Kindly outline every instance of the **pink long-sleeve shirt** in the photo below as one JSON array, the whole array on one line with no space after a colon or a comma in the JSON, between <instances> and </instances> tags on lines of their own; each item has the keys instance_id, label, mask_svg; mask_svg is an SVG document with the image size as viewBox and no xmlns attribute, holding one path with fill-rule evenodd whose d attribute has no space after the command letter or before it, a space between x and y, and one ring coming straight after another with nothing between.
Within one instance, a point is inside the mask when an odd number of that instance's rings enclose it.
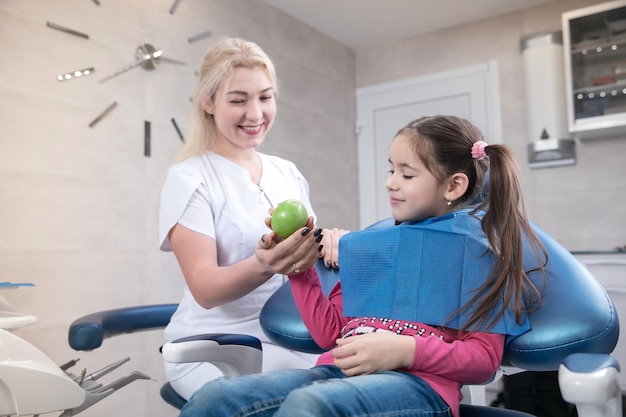
<instances>
[{"instance_id":1,"label":"pink long-sleeve shirt","mask_svg":"<svg viewBox=\"0 0 626 417\"><path fill-rule=\"evenodd\" d=\"M385 318L352 318L343 316L341 283L337 284L327 298L323 291L316 271L313 267L298 275L289 277L296 304L306 326L317 344L323 348L331 348L336 346L336 339L366 332L379 331L388 331L403 335L412 335L415 339L416 346L414 360L410 367L400 370L419 376L431 386L451 408L453 416L459 417L459 405L462 398L461 390L462 384L476 384L483 383L491 379L501 363L504 348L505 336L501 334L481 332L459 332L453 329L431 326L421 323L392 320ZM331 365L335 362L330 350L318 357L317 365Z\"/></svg>"}]
</instances>

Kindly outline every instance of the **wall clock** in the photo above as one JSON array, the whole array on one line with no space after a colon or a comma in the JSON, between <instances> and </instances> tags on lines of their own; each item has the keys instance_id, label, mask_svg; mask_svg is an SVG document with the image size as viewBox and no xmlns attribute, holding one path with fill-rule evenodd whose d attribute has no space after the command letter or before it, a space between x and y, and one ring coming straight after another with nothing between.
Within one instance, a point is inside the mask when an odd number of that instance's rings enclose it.
<instances>
[{"instance_id":1,"label":"wall clock","mask_svg":"<svg viewBox=\"0 0 626 417\"><path fill-rule=\"evenodd\" d=\"M128 140L142 140L144 156L151 156L155 130L162 131L166 125L171 135L184 142L184 136L180 120L186 120L196 79L194 68L187 62L199 62L207 47L211 33L204 22L196 19L183 0L150 2L143 1L105 0L84 1L80 4L69 0L67 13L51 12L46 24L50 37L55 40L59 50L76 50L72 60L55 59L54 66L50 65L50 76L62 85L79 84L91 93L92 108L99 101L99 109L84 120L90 129L97 129L105 123L128 123L131 117L143 133Z\"/></svg>"}]
</instances>

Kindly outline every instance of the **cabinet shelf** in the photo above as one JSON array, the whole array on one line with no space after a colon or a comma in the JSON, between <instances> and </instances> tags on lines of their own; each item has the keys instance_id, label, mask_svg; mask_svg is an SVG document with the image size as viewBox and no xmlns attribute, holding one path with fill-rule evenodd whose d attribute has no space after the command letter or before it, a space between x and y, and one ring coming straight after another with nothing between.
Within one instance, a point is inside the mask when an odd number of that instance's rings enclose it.
<instances>
[{"instance_id":1,"label":"cabinet shelf","mask_svg":"<svg viewBox=\"0 0 626 417\"><path fill-rule=\"evenodd\" d=\"M584 46L580 46L580 44L573 45L571 51L571 55L581 55L585 57L591 57L600 55L605 54L608 52L612 52L614 53L620 50L626 49L626 37L621 36L618 40L586 43Z\"/></svg>"},{"instance_id":2,"label":"cabinet shelf","mask_svg":"<svg viewBox=\"0 0 626 417\"><path fill-rule=\"evenodd\" d=\"M575 89L573 92L576 99L582 99L586 98L591 99L601 97L605 97L609 98L614 97L618 97L621 95L626 95L626 78L622 81L608 84L601 85L597 85Z\"/></svg>"},{"instance_id":3,"label":"cabinet shelf","mask_svg":"<svg viewBox=\"0 0 626 417\"><path fill-rule=\"evenodd\" d=\"M626 0L617 0L563 13L562 18L567 104L568 124L569 132L581 138L604 137L617 134L622 136L626 129Z\"/></svg>"}]
</instances>

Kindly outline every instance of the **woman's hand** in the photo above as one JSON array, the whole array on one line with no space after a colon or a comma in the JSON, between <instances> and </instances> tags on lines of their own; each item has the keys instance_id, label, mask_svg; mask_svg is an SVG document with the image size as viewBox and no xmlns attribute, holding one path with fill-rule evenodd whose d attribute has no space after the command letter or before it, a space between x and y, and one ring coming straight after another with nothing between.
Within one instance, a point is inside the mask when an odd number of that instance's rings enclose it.
<instances>
[{"instance_id":1,"label":"woman's hand","mask_svg":"<svg viewBox=\"0 0 626 417\"><path fill-rule=\"evenodd\" d=\"M313 222L313 218L309 217L306 226L298 230L289 237L282 239L273 232L263 235L259 241L256 252L256 256L259 261L269 272L287 275L295 275L308 269L312 266L318 258L320 252L323 248L321 242L324 236L321 228L316 228ZM268 219L265 223L269 223Z\"/></svg>"},{"instance_id":2,"label":"woman's hand","mask_svg":"<svg viewBox=\"0 0 626 417\"><path fill-rule=\"evenodd\" d=\"M380 331L371 333L356 335L337 340L337 347L333 350L334 364L341 369L344 374L348 376L362 375L382 371L406 368L412 364L414 359L416 346L414 336L400 335Z\"/></svg>"},{"instance_id":3,"label":"woman's hand","mask_svg":"<svg viewBox=\"0 0 626 417\"><path fill-rule=\"evenodd\" d=\"M323 239L322 241L323 247L318 256L324 258L324 265L328 268L339 269L339 260L338 245L339 239L345 234L349 232L345 230L336 228L323 230Z\"/></svg>"}]
</instances>

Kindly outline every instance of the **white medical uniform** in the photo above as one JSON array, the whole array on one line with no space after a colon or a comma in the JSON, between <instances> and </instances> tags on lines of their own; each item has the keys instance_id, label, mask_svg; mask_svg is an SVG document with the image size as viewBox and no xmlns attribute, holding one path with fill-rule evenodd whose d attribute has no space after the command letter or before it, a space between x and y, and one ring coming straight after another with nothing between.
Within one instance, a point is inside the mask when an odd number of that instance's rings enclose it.
<instances>
[{"instance_id":1,"label":"white medical uniform","mask_svg":"<svg viewBox=\"0 0 626 417\"><path fill-rule=\"evenodd\" d=\"M314 215L309 199L309 187L307 181L292 162L277 157L259 153L263 168L259 186L253 182L248 171L229 160L210 151L199 156L192 157L170 168L161 192L159 227L160 248L164 251L172 251L167 234L177 223L216 240L218 263L221 267L231 265L253 256L261 235L269 232L264 220L269 216L269 208L287 199L298 199L306 206L309 215ZM277 274L262 285L241 298L217 307L206 309L197 304L186 285L184 289L183 297L164 333L165 341L205 333L237 333L254 335L263 342L263 370L314 366L316 356L290 351L271 344L261 329L258 320L260 311L265 302L286 280L285 276ZM178 364L164 363L167 378L179 394L188 399L191 394L206 382L221 375L220 370L209 364Z\"/></svg>"}]
</instances>

